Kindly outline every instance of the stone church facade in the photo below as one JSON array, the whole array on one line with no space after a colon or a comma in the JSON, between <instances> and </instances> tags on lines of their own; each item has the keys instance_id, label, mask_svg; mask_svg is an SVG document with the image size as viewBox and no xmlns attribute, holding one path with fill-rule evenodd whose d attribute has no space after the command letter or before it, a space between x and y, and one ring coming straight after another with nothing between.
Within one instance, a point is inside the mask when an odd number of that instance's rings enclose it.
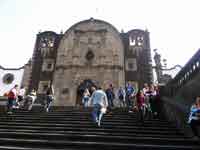
<instances>
[{"instance_id":1,"label":"stone church facade","mask_svg":"<svg viewBox=\"0 0 200 150\"><path fill-rule=\"evenodd\" d=\"M80 98L82 90L86 87L94 85L95 86L100 86L104 88L109 84L113 84L117 89L120 85L124 87L127 82L134 84L134 86L140 87L145 83L151 83L153 79L152 70L149 32L147 31L135 29L125 33L119 33L114 26L104 21L91 18L91 19L82 21L75 24L64 33L57 34L57 33L50 31L39 33L37 35L36 41L31 63L30 79L27 81L29 85L29 90L36 89L38 94L42 97L43 96L48 86L53 85L55 93L55 98L54 105L63 106L74 106L80 104L81 102Z\"/></svg>"}]
</instances>

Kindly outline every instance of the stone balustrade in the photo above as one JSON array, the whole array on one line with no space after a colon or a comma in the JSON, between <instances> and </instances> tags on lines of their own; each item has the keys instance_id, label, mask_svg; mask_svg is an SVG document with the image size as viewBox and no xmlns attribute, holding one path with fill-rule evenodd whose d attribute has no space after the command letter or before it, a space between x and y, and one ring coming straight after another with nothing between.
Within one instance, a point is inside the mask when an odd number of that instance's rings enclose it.
<instances>
[{"instance_id":1,"label":"stone balustrade","mask_svg":"<svg viewBox=\"0 0 200 150\"><path fill-rule=\"evenodd\" d=\"M167 94L167 96L174 96L178 91L179 90L184 87L187 83L194 79L198 74L199 76L200 70L200 48L196 53L180 71L166 86L165 90L165 94Z\"/></svg>"}]
</instances>

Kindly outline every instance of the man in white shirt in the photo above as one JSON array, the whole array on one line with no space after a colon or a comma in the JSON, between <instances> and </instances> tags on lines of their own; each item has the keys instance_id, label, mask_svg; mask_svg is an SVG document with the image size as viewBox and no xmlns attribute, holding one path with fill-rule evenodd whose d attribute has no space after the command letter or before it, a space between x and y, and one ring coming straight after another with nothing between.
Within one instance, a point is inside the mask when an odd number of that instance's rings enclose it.
<instances>
[{"instance_id":1,"label":"man in white shirt","mask_svg":"<svg viewBox=\"0 0 200 150\"><path fill-rule=\"evenodd\" d=\"M93 111L92 113L93 119L98 125L99 127L101 124L101 120L103 116L104 113L106 113L106 110L108 106L108 100L105 92L100 88L99 89L94 91L91 97L91 101L90 103L93 107Z\"/></svg>"}]
</instances>

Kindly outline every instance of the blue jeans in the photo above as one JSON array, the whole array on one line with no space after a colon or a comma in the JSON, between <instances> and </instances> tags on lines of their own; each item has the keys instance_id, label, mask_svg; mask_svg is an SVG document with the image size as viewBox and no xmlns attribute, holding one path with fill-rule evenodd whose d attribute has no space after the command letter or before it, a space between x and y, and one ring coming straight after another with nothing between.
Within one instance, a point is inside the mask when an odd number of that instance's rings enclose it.
<instances>
[{"instance_id":1,"label":"blue jeans","mask_svg":"<svg viewBox=\"0 0 200 150\"><path fill-rule=\"evenodd\" d=\"M93 116L93 121L99 124L97 125L100 126L102 117L103 117L103 113L101 111L101 105L99 104L95 104L93 107L92 118Z\"/></svg>"},{"instance_id":2,"label":"blue jeans","mask_svg":"<svg viewBox=\"0 0 200 150\"><path fill-rule=\"evenodd\" d=\"M126 95L126 104L128 109L131 109L133 105L133 103L130 95Z\"/></svg>"},{"instance_id":3,"label":"blue jeans","mask_svg":"<svg viewBox=\"0 0 200 150\"><path fill-rule=\"evenodd\" d=\"M15 99L8 99L7 108L8 113L10 111L12 111L15 101Z\"/></svg>"},{"instance_id":4,"label":"blue jeans","mask_svg":"<svg viewBox=\"0 0 200 150\"><path fill-rule=\"evenodd\" d=\"M108 106L111 107L109 108L114 107L113 100L114 99L108 99Z\"/></svg>"},{"instance_id":5,"label":"blue jeans","mask_svg":"<svg viewBox=\"0 0 200 150\"><path fill-rule=\"evenodd\" d=\"M87 96L83 97L83 99L84 107L88 107L89 106L88 102L89 100L89 96Z\"/></svg>"},{"instance_id":6,"label":"blue jeans","mask_svg":"<svg viewBox=\"0 0 200 150\"><path fill-rule=\"evenodd\" d=\"M50 107L53 100L53 98L52 97L47 95L46 100L46 111L48 112Z\"/></svg>"}]
</instances>

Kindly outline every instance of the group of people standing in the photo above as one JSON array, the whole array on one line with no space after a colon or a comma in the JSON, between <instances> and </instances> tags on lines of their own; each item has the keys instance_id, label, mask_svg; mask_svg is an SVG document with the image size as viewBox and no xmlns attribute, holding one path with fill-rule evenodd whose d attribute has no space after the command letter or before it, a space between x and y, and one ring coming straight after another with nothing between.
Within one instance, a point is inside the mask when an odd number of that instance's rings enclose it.
<instances>
[{"instance_id":1,"label":"group of people standing","mask_svg":"<svg viewBox=\"0 0 200 150\"><path fill-rule=\"evenodd\" d=\"M137 95L136 93L136 98L134 108L135 109L139 112L139 120L143 122L145 117L148 117L148 119L155 118L160 116L161 102L160 98L160 94L158 86L156 86L152 84L149 86L146 82L142 90L138 90Z\"/></svg>"},{"instance_id":2,"label":"group of people standing","mask_svg":"<svg viewBox=\"0 0 200 150\"><path fill-rule=\"evenodd\" d=\"M21 103L24 99L24 98L26 91L26 89L22 86L19 90L19 86L16 84L17 85L13 85L15 86L9 90L11 91L9 91L4 95L8 97L7 108L7 113L10 114L12 113L12 109L14 108L18 108L21 107L22 104Z\"/></svg>"},{"instance_id":3,"label":"group of people standing","mask_svg":"<svg viewBox=\"0 0 200 150\"><path fill-rule=\"evenodd\" d=\"M16 84L15 86L8 91L5 95L8 99L7 104L7 112L8 114L12 114L13 110L13 108L18 109L26 109L30 111L31 110L34 103L37 97L36 91L34 89L32 90L27 94L26 88L22 86L21 88ZM54 88L51 87L47 88L45 98L45 106L44 104L45 111L47 111L48 113L52 100L53 102L54 97L53 96L53 89Z\"/></svg>"},{"instance_id":4,"label":"group of people standing","mask_svg":"<svg viewBox=\"0 0 200 150\"><path fill-rule=\"evenodd\" d=\"M118 101L119 107L126 108L130 112L137 111L138 113L138 118L140 121L144 121L144 119L147 113L154 117L156 117L157 116L159 111L158 111L157 107L159 107L160 98L159 95L159 91L157 87L153 86L154 85L149 86L145 84L143 89L141 90L137 90L134 86L129 83L128 83L124 89L121 85L117 91L117 94L115 94L113 85L109 84L108 88L105 91L100 88L101 89L96 90L96 88L94 87L90 88L92 89L85 88L84 92L83 93L82 102L84 107L93 107L93 119L100 127L102 117L103 115L106 111L110 113L112 113L112 109L114 106L114 100Z\"/></svg>"}]
</instances>

